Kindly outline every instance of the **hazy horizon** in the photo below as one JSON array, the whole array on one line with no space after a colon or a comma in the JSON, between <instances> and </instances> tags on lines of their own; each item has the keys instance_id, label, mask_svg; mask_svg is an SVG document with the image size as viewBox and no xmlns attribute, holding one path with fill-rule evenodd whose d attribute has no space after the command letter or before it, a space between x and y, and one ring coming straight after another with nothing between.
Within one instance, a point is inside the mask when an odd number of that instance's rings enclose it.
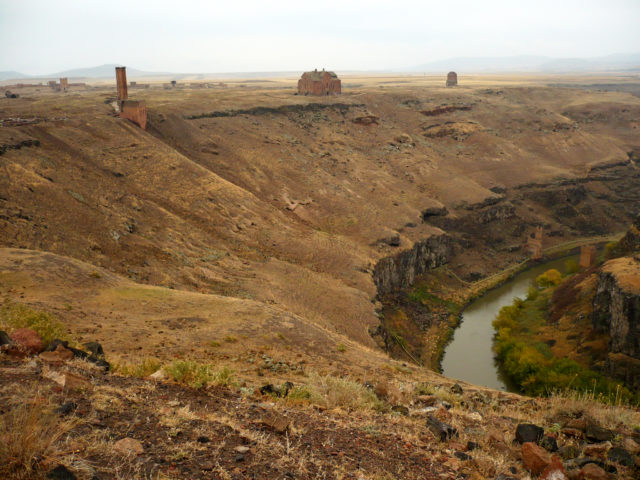
<instances>
[{"instance_id":1,"label":"hazy horizon","mask_svg":"<svg viewBox=\"0 0 640 480\"><path fill-rule=\"evenodd\" d=\"M319 5L303 5L290 1L261 2L241 1L232 4L186 0L180 3L156 1L70 1L63 5L41 0L0 1L0 71L16 71L29 75L46 75L57 72L106 64L121 64L152 72L206 73L299 71L317 67L337 70L368 71L409 68L444 59L462 57L544 56L554 58L589 58L637 52L640 41L640 2L632 0L554 2L547 0L525 5L502 1L475 2L467 0L450 3L400 0L394 3L355 0L347 3L328 0Z\"/></svg>"}]
</instances>

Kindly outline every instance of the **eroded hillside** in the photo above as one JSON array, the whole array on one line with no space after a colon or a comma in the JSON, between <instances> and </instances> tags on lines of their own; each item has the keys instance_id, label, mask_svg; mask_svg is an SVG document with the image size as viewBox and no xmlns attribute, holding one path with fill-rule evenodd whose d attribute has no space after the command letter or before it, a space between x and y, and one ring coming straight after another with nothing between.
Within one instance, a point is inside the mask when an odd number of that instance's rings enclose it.
<instances>
[{"instance_id":1,"label":"eroded hillside","mask_svg":"<svg viewBox=\"0 0 640 480\"><path fill-rule=\"evenodd\" d=\"M399 253L432 236L445 234L453 239L445 260L462 278L477 279L526 256L521 246L534 225L544 224L550 244L626 229L637 207L640 100L631 94L516 85L494 88L483 85L450 89L410 84L383 89L372 81L337 98L317 99L293 96L289 89L270 88L143 90L135 95L146 100L150 113L148 132L114 116L106 100L112 92L104 87L65 95L33 92L1 105L4 174L0 182L1 239L3 246L48 251L82 260L146 284L233 297L289 312L368 346L374 346L367 330L376 325L374 267L381 258ZM397 271L399 278L420 272Z\"/></svg>"}]
</instances>

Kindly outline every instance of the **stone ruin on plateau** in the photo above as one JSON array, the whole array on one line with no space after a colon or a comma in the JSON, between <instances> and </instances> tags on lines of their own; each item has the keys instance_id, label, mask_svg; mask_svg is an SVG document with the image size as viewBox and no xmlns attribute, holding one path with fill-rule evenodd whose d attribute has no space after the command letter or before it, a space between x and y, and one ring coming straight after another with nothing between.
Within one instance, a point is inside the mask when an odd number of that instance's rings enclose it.
<instances>
[{"instance_id":1,"label":"stone ruin on plateau","mask_svg":"<svg viewBox=\"0 0 640 480\"><path fill-rule=\"evenodd\" d=\"M129 100L128 95L126 75L126 67L116 67L117 99L117 103L121 118L126 118L139 126L143 129L146 129L147 119L147 111L145 102L141 100Z\"/></svg>"},{"instance_id":2,"label":"stone ruin on plateau","mask_svg":"<svg viewBox=\"0 0 640 480\"><path fill-rule=\"evenodd\" d=\"M535 232L531 234L528 238L525 246L526 250L530 252L532 260L538 260L542 258L543 248L543 237L544 235L542 227L536 227Z\"/></svg>"},{"instance_id":3,"label":"stone ruin on plateau","mask_svg":"<svg viewBox=\"0 0 640 480\"><path fill-rule=\"evenodd\" d=\"M341 81L334 72L322 70L321 72L316 69L314 71L304 72L298 82L298 94L303 95L309 95L324 96L341 94Z\"/></svg>"},{"instance_id":4,"label":"stone ruin on plateau","mask_svg":"<svg viewBox=\"0 0 640 480\"><path fill-rule=\"evenodd\" d=\"M457 76L456 72L451 71L447 74L446 87L448 87L457 86L458 84Z\"/></svg>"}]
</instances>

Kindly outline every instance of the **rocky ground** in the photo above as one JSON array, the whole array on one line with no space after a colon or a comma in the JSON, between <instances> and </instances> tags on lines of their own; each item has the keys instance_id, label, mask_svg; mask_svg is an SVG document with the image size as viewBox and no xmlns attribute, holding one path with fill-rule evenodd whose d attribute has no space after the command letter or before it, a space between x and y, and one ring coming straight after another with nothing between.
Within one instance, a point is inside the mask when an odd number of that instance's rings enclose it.
<instances>
[{"instance_id":1,"label":"rocky ground","mask_svg":"<svg viewBox=\"0 0 640 480\"><path fill-rule=\"evenodd\" d=\"M536 476L546 480L636 478L640 470L640 412L628 408L602 406L585 397L533 399L441 381L427 382L360 383L324 378L326 388L319 394L312 388L311 371L296 377L288 385L252 384L237 376L224 387L208 381L198 389L176 382L168 366L143 379L111 373L97 342L80 349L68 348L56 341L36 356L43 343L34 331L23 329L0 335L3 344L0 356L0 472L5 478L106 479L144 478L183 479L313 478L370 480L487 478L520 479Z\"/></svg>"}]
</instances>

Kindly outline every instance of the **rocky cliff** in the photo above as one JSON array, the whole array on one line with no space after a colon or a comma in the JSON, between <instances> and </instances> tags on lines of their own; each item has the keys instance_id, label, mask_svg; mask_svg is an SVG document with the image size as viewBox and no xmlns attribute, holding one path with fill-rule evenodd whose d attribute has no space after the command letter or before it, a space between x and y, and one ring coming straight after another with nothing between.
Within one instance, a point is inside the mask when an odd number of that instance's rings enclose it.
<instances>
[{"instance_id":1,"label":"rocky cliff","mask_svg":"<svg viewBox=\"0 0 640 480\"><path fill-rule=\"evenodd\" d=\"M431 268L435 268L446 263L452 254L453 243L449 235L434 235L425 240L416 242L412 248L395 255L383 258L376 264L373 274L378 293L382 295L411 286L417 276Z\"/></svg>"},{"instance_id":2,"label":"rocky cliff","mask_svg":"<svg viewBox=\"0 0 640 480\"><path fill-rule=\"evenodd\" d=\"M622 376L633 385L640 385L640 327L640 259L636 257L623 257L608 261L602 268L599 274L593 305L592 323L595 330L607 333L609 337L609 344L608 369L616 376Z\"/></svg>"}]
</instances>

